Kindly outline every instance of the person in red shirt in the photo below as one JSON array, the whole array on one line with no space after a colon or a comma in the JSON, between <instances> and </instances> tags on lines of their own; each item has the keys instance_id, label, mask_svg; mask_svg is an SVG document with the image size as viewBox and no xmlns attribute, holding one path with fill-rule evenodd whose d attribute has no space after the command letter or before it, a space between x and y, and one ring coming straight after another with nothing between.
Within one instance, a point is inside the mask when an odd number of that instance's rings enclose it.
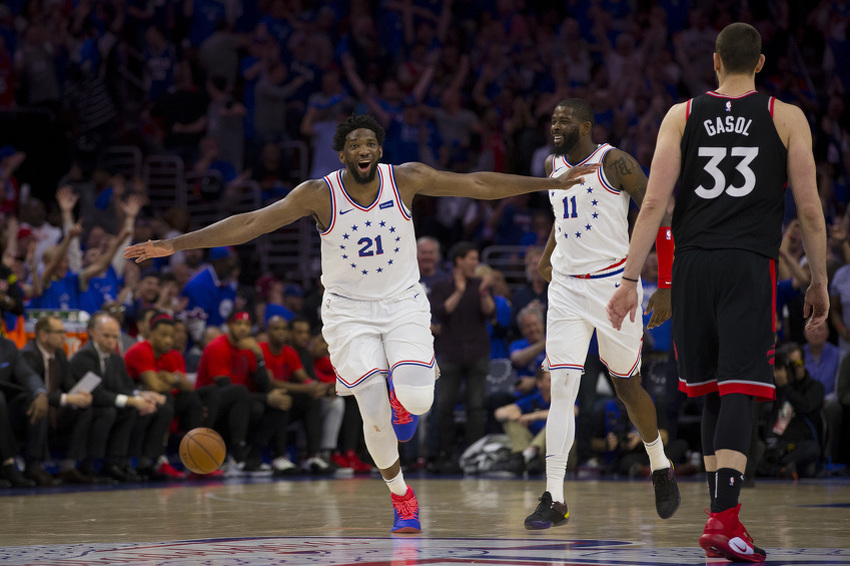
<instances>
[{"instance_id":1,"label":"person in red shirt","mask_svg":"<svg viewBox=\"0 0 850 566\"><path fill-rule=\"evenodd\" d=\"M213 385L224 389L222 397L228 399L233 395L233 386L246 390L248 395L248 424L241 438L235 436L234 431L230 429L231 443L236 442L231 454L237 465L230 467L245 472L265 472L268 468L263 464L261 456L262 450L270 441L275 432L285 428L286 411L292 406L292 399L278 381L270 379L262 350L251 332L251 318L249 312L239 311L229 315L227 332L209 342L203 351L198 369L196 388L208 388ZM229 425L234 421L231 414L219 414L216 429L221 428L221 420L226 417ZM245 451L249 444L251 450ZM248 443L248 431L251 439Z\"/></svg>"},{"instance_id":2,"label":"person in red shirt","mask_svg":"<svg viewBox=\"0 0 850 566\"><path fill-rule=\"evenodd\" d=\"M126 351L124 359L128 374L145 389L166 395L167 403L174 405L175 416L179 417L182 430L187 431L203 426L203 404L193 385L186 377L185 362L181 353L173 348L175 339L175 324L170 315L163 313L156 313L150 317L147 328L148 339L133 345ZM186 475L172 467L166 458L162 455L156 469L157 475L172 479L184 479Z\"/></svg>"},{"instance_id":3,"label":"person in red shirt","mask_svg":"<svg viewBox=\"0 0 850 566\"><path fill-rule=\"evenodd\" d=\"M303 464L304 468L316 473L326 473L331 470L326 459L319 456L319 450L326 447L322 444L323 423L321 399L335 395L334 383L329 384L313 379L305 369L297 352L286 343L289 337L289 324L282 316L276 315L269 318L266 325L267 341L260 344L270 374L276 385L292 397L292 406L287 413L287 419L283 426L275 436L276 440L274 447L276 457L272 463L274 470L284 474L292 472L294 465L286 458L287 440L287 429L290 422L302 421L306 432L308 457ZM331 448L335 447L336 441L335 437Z\"/></svg>"}]
</instances>

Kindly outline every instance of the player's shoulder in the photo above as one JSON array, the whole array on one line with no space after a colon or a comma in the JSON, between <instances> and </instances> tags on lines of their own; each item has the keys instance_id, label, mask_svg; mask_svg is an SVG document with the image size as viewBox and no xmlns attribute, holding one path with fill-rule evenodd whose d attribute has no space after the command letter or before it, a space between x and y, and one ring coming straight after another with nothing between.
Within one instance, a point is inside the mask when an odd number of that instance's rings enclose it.
<instances>
[{"instance_id":1,"label":"player's shoulder","mask_svg":"<svg viewBox=\"0 0 850 566\"><path fill-rule=\"evenodd\" d=\"M398 165L392 165L393 174L399 189L403 191L408 189L421 187L423 183L435 176L439 175L439 171L421 162L408 162Z\"/></svg>"},{"instance_id":2,"label":"player's shoulder","mask_svg":"<svg viewBox=\"0 0 850 566\"><path fill-rule=\"evenodd\" d=\"M775 98L773 109L773 119L778 134L786 146L797 134L804 134L811 135L809 123L803 110L796 105L784 102Z\"/></svg>"}]
</instances>

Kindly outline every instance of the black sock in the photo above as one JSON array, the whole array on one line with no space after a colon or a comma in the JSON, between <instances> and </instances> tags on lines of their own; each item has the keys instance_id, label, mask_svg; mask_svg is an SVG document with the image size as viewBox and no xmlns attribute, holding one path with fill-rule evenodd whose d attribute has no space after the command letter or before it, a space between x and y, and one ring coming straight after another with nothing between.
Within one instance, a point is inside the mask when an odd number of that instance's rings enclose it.
<instances>
[{"instance_id":1,"label":"black sock","mask_svg":"<svg viewBox=\"0 0 850 566\"><path fill-rule=\"evenodd\" d=\"M716 497L716 491L717 481L716 477L717 471L707 471L706 476L708 484L708 488L710 497L710 509L713 510L714 505Z\"/></svg>"},{"instance_id":2,"label":"black sock","mask_svg":"<svg viewBox=\"0 0 850 566\"><path fill-rule=\"evenodd\" d=\"M716 497L712 505L711 511L717 513L737 506L743 481L743 474L731 468L722 468L717 471L716 480Z\"/></svg>"}]
</instances>

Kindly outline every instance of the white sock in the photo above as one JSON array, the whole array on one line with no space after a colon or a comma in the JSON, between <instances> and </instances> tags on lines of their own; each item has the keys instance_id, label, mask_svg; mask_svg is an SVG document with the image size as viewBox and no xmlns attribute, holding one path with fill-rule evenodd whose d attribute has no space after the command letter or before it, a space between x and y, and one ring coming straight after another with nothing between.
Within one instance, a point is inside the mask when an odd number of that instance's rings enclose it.
<instances>
[{"instance_id":1,"label":"white sock","mask_svg":"<svg viewBox=\"0 0 850 566\"><path fill-rule=\"evenodd\" d=\"M648 443L644 443L650 462L651 471L654 471L671 467L671 463L665 454L660 432L655 441Z\"/></svg>"},{"instance_id":2,"label":"white sock","mask_svg":"<svg viewBox=\"0 0 850 566\"><path fill-rule=\"evenodd\" d=\"M564 481L567 464L568 454L551 454L546 456L546 471L547 479L546 483L547 487L546 491L550 493L554 502L565 503L564 490Z\"/></svg>"},{"instance_id":3,"label":"white sock","mask_svg":"<svg viewBox=\"0 0 850 566\"><path fill-rule=\"evenodd\" d=\"M392 493L398 496L403 496L407 493L408 487L404 479L403 472L399 471L399 473L393 478L389 480L383 479Z\"/></svg>"}]
</instances>

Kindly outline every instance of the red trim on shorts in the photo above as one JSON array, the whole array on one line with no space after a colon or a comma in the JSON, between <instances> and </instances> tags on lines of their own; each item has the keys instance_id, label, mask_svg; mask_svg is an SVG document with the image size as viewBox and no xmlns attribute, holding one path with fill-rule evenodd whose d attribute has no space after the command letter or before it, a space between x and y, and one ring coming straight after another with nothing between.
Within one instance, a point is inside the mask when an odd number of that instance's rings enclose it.
<instances>
[{"instance_id":1,"label":"red trim on shorts","mask_svg":"<svg viewBox=\"0 0 850 566\"><path fill-rule=\"evenodd\" d=\"M753 383L732 383L724 384L719 388L717 381L712 381L692 386L680 378L678 387L679 391L685 393L690 397L697 397L706 395L715 392L719 392L721 396L735 393L739 393L755 397L757 401L771 401L775 399L775 388L768 385Z\"/></svg>"},{"instance_id":2,"label":"red trim on shorts","mask_svg":"<svg viewBox=\"0 0 850 566\"><path fill-rule=\"evenodd\" d=\"M728 384L721 384L720 391L720 396L735 393L739 393L755 397L757 401L771 401L775 400L776 396L775 388L768 385L753 383L732 383Z\"/></svg>"},{"instance_id":3,"label":"red trim on shorts","mask_svg":"<svg viewBox=\"0 0 850 566\"><path fill-rule=\"evenodd\" d=\"M770 262L771 293L771 312L772 318L771 323L772 331L776 333L776 297L777 289L776 272L775 261L771 257Z\"/></svg>"}]
</instances>

